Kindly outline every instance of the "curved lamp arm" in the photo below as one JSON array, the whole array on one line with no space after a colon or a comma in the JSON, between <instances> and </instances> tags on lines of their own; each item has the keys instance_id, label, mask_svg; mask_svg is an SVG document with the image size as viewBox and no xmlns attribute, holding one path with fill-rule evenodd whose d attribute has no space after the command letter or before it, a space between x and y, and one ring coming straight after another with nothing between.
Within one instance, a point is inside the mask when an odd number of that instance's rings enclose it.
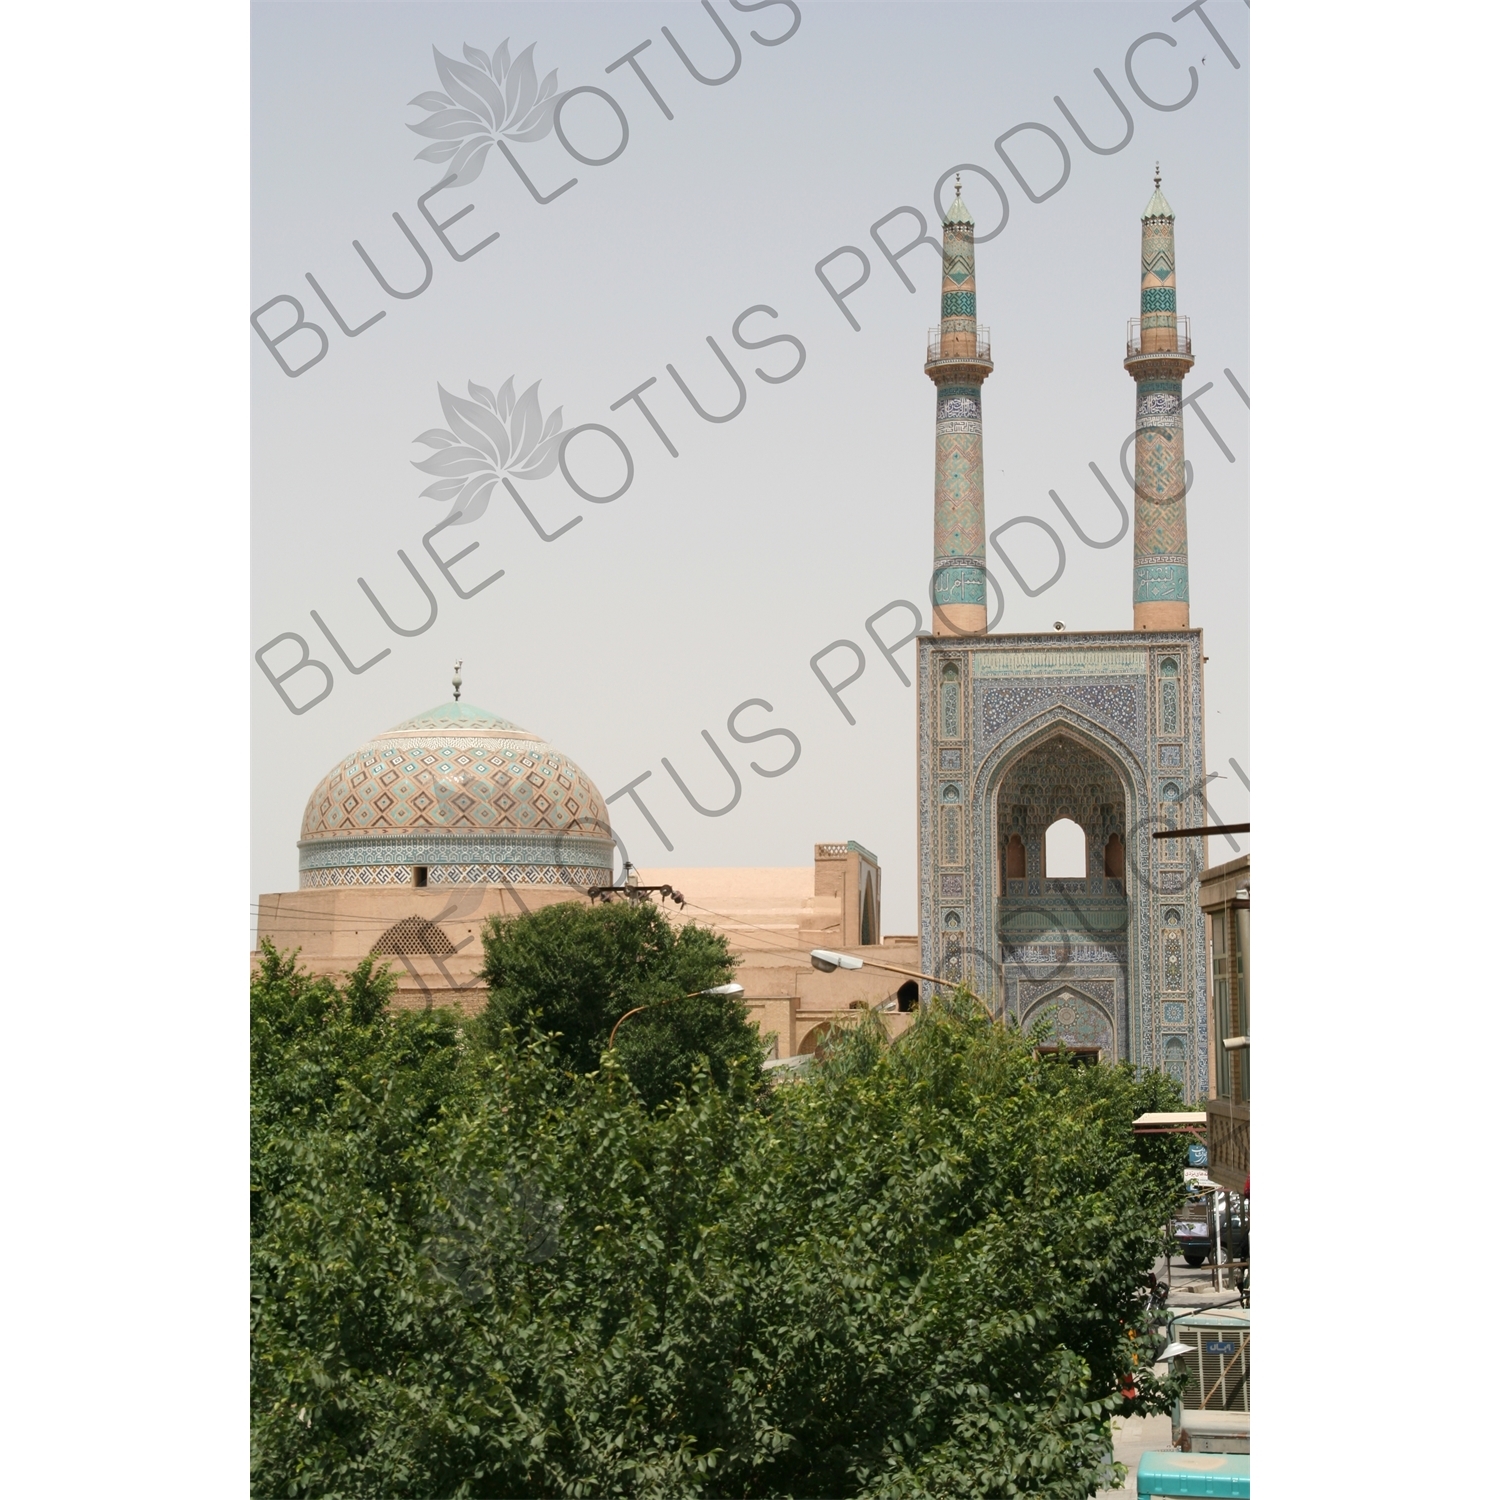
<instances>
[{"instance_id":1,"label":"curved lamp arm","mask_svg":"<svg viewBox=\"0 0 1500 1500\"><path fill-rule=\"evenodd\" d=\"M606 1050L613 1049L615 1036L624 1020L654 1006L670 1003L675 999L695 998L702 995L723 996L736 996L744 994L744 987L737 983L730 983L677 997L670 997L666 1000L648 1003L629 1010L619 1017L611 1031Z\"/></svg>"},{"instance_id":2,"label":"curved lamp arm","mask_svg":"<svg viewBox=\"0 0 1500 1500\"><path fill-rule=\"evenodd\" d=\"M828 950L814 949L809 953L814 968L822 972L833 972L839 969L855 970L866 967L892 972L946 987L959 988L961 982L942 979L928 974L870 960L862 959Z\"/></svg>"}]
</instances>

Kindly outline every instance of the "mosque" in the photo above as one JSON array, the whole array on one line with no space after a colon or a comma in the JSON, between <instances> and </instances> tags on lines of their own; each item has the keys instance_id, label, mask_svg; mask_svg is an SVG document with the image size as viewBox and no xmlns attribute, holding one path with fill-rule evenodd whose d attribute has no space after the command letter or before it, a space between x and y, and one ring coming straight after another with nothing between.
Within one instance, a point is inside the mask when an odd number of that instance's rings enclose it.
<instances>
[{"instance_id":1,"label":"mosque","mask_svg":"<svg viewBox=\"0 0 1500 1500\"><path fill-rule=\"evenodd\" d=\"M454 1005L472 1014L484 1004L481 931L489 917L517 915L555 902L612 899L666 885L683 898L662 903L674 919L714 927L730 938L749 1009L778 1058L813 1051L830 1029L858 1006L885 1007L892 1035L906 1027L917 1002L917 983L890 970L916 970L917 939L883 937L879 929L880 873L877 857L855 842L817 844L811 868L631 870L626 885L615 884L613 839L604 796L577 764L538 736L463 700L456 672L453 700L403 722L356 749L318 783L306 804L299 843L299 890L260 897L258 934L284 949L299 948L302 962L315 973L345 973L371 951L390 958L398 986L394 1003L414 1007ZM859 972L818 973L807 956L814 946L863 955L873 967Z\"/></svg>"},{"instance_id":2,"label":"mosque","mask_svg":"<svg viewBox=\"0 0 1500 1500\"><path fill-rule=\"evenodd\" d=\"M1162 1068L1179 1078L1189 1100L1205 1095L1210 1082L1205 929L1197 897L1202 838L1153 836L1204 824L1202 638L1190 627L1181 384L1193 361L1188 323L1176 310L1174 217L1157 180L1142 218L1140 316L1129 321L1124 366L1137 387L1132 631L988 634L981 389L993 367L988 330L977 323L973 222L958 185L944 223L940 327L929 335L925 372L937 386L932 633L917 638L919 936L881 934L879 859L854 841L815 845L810 869L634 871L640 884L673 886L670 914L724 931L739 959L747 1005L776 1057L808 1052L853 1006L869 1005L897 1035L933 982L967 980L1009 1023L1027 1026L1046 1016L1059 1040L1103 1058ZM300 829L298 891L261 897L259 935L300 953L313 972L345 971L371 950L392 957L400 1004L482 1006L480 930L487 919L561 901L615 898L614 843L604 796L575 762L534 734L462 700L456 676L453 701L411 718L355 749L312 790ZM864 970L818 973L806 956L817 945L865 958Z\"/></svg>"}]
</instances>

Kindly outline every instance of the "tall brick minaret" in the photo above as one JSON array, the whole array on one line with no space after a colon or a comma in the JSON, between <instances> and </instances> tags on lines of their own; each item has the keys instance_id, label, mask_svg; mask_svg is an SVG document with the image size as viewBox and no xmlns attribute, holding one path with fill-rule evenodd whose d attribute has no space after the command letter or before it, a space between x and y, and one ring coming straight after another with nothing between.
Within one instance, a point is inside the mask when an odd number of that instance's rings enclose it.
<instances>
[{"instance_id":1,"label":"tall brick minaret","mask_svg":"<svg viewBox=\"0 0 1500 1500\"><path fill-rule=\"evenodd\" d=\"M1176 303L1174 213L1160 191L1159 165L1154 192L1142 216L1141 285L1140 317L1129 324L1125 368L1136 382L1135 499L1133 621L1135 630L1181 630L1189 627L1188 560L1182 415L1182 380L1193 364L1188 320L1178 316Z\"/></svg>"},{"instance_id":2,"label":"tall brick minaret","mask_svg":"<svg viewBox=\"0 0 1500 1500\"><path fill-rule=\"evenodd\" d=\"M973 220L961 197L961 186L956 179L954 199L944 220L941 327L930 335L925 371L937 387L936 427L934 568L931 583L933 634L940 636L983 634L986 624L985 531L981 396L980 386L993 368L987 331L976 324Z\"/></svg>"}]
</instances>

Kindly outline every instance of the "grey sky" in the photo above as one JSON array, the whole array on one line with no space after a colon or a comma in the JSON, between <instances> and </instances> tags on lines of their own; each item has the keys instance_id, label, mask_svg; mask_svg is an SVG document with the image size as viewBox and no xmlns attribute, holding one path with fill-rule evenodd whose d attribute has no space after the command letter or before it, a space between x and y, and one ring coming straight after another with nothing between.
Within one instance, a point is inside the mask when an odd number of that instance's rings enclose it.
<instances>
[{"instance_id":1,"label":"grey sky","mask_svg":"<svg viewBox=\"0 0 1500 1500\"><path fill-rule=\"evenodd\" d=\"M1027 599L991 548L1006 607L999 630L1130 627L1130 538L1099 551L1079 544L1048 490L1098 539L1119 525L1090 461L1128 502L1118 454L1133 424L1133 385L1121 367L1124 327L1138 300L1139 219L1156 159L1177 218L1179 309L1191 316L1202 406L1235 461L1188 415L1193 622L1206 630L1210 796L1225 818L1245 816L1249 800L1228 759L1248 771L1248 412L1223 370L1254 395L1248 359L1248 8L1214 0L1207 13L1242 66L1235 69L1197 17L1163 4L803 4L796 34L770 48L791 22L784 4L745 14L714 0L743 54L738 74L718 87L694 81L661 32L668 27L703 73L725 72L732 54L700 4L260 5L253 9L253 307L289 293L329 332L328 357L290 380L253 332L254 644L294 630L333 668L333 693L294 717L253 662L253 889L292 889L304 798L327 768L368 736L445 698L454 657L464 658L465 696L547 736L611 793L649 768L642 791L676 848L669 854L626 800L610 809L633 858L650 866L807 864L813 840L856 838L882 858L887 931L915 930L914 703L863 628L892 599L924 602L931 550L933 392L922 372L925 332L939 317L938 256L921 245L900 262L918 289L910 294L871 240L870 225L904 204L933 218L934 179L957 162L978 163L1002 182L1010 204L1005 231L976 250L980 320L993 330L996 369L985 389L988 527L1034 514L1062 536L1067 566L1054 587ZM436 387L498 386L511 376L574 424L606 423L630 446L633 485L612 505L581 503L560 476L515 485L544 527L582 522L545 544L503 489L480 520L434 539L443 556L479 544L453 571L466 588L504 567L504 578L460 601L422 547L445 507L420 497L418 433L445 425ZM446 253L416 207L442 170L419 160L413 96L442 88L431 51L494 50L506 37L567 88L605 88L629 119L629 145L610 165L578 165L553 137L512 149L540 191L578 182L544 207L493 150L477 180L428 204L438 219L475 205L449 232L459 249L499 236L462 265ZM1033 204L996 153L995 137L1027 120L1055 129L1071 156L1067 183ZM868 665L845 697L857 723L849 726L808 669L809 656L840 637L860 642ZM785 741L738 746L724 729L728 712L750 697L775 705L741 727L787 726L803 744L798 765L770 781L749 766L779 764ZM814 275L814 264L844 244L870 257L870 279L848 299L856 333ZM567 105L569 135L583 155L605 155L620 139L607 105L586 94ZM744 793L723 818L694 813L661 765L665 755L709 807L730 791L699 731L704 728L737 766ZM398 211L434 264L431 286L410 301L383 294L350 245L357 238L398 290L423 274L391 213ZM403 626L420 625L428 607L396 555L404 549L438 600L433 628L407 639L385 628L355 581L362 576ZM1038 526L1018 526L1003 541L1033 586L1054 571L1057 553ZM741 415L718 425L696 416L666 370L670 362L711 413L728 411L736 393L704 339L711 334L748 387ZM1039 191L1058 179L1057 147L1030 130L1005 145ZM757 303L777 309L746 321L745 339L793 334L807 350L796 378L769 385L795 358L786 344L751 353L730 336L735 317ZM1130 111L1135 135L1116 155L1090 153L1052 100L1059 94L1094 142L1113 146L1125 123L1092 73L1099 67ZM574 447L579 481L603 492L620 472L594 435ZM634 407L608 408L652 376L645 398L681 455L673 459ZM675 115L669 122L628 67L604 68L649 37L639 61ZM1141 88L1162 102L1198 92L1177 111L1149 109L1126 82L1125 51L1151 31L1133 63ZM997 221L996 194L971 172L964 190L982 233ZM351 325L387 313L354 340L338 332L303 275L309 270ZM391 653L358 677L340 666L309 611L316 609L356 663ZM901 215L882 231L896 248L915 236L915 219ZM280 347L293 364L318 348L305 333ZM285 685L302 702L321 684L310 670ZM842 286L859 270L849 255L826 270ZM900 609L881 628L905 633Z\"/></svg>"}]
</instances>

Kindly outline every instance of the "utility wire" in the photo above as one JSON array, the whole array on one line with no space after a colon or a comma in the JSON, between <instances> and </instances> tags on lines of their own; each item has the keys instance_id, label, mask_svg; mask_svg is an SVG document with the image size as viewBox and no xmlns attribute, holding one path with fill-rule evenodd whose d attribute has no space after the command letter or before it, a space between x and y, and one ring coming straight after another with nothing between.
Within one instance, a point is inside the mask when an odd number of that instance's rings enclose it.
<instances>
[{"instance_id":1,"label":"utility wire","mask_svg":"<svg viewBox=\"0 0 1500 1500\"><path fill-rule=\"evenodd\" d=\"M799 943L787 942L784 930L749 921L740 916L722 912L691 900L685 900L685 906L730 925L733 930L722 935L738 939L749 953L779 953L804 959L806 952ZM289 905L278 905L275 913L316 919L313 926L278 924L280 930L292 933L339 929L337 924L345 924L343 930L348 932L350 923L392 924L391 914L321 911ZM252 912L258 917L266 914L267 902L252 903ZM505 891L522 891L530 888L504 885L490 888ZM445 919L449 921L466 920L472 912ZM757 937L763 946L752 947L747 939ZM454 891L475 889L454 887Z\"/></svg>"}]
</instances>

